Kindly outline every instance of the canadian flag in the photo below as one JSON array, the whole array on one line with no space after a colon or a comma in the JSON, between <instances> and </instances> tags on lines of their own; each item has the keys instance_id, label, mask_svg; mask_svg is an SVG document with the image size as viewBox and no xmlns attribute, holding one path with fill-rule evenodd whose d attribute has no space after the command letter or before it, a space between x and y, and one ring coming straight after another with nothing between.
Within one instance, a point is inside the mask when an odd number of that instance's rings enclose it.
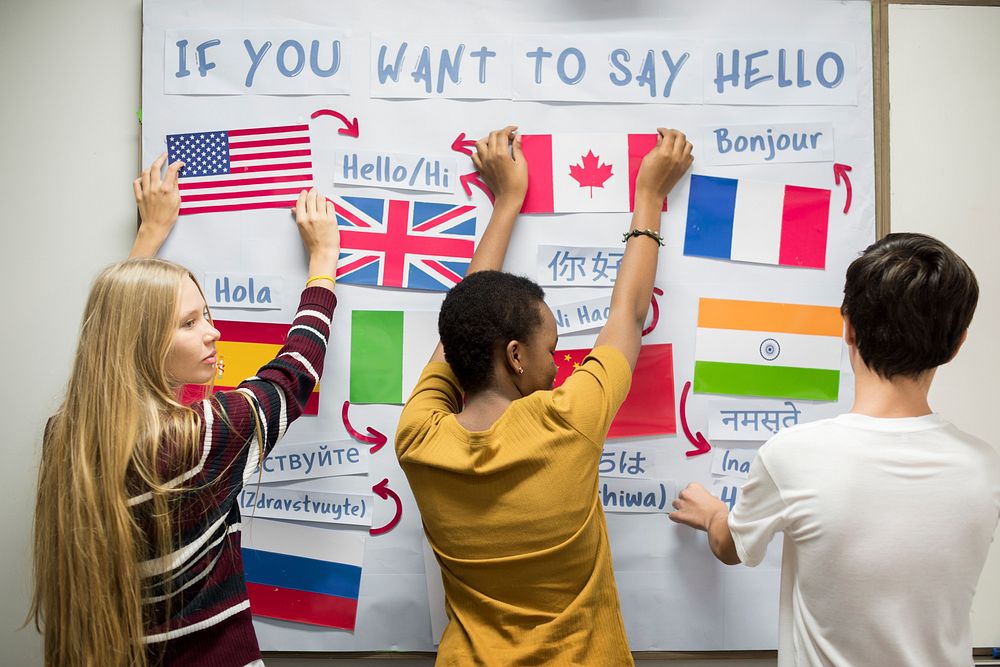
<instances>
[{"instance_id":1,"label":"canadian flag","mask_svg":"<svg viewBox=\"0 0 1000 667\"><path fill-rule=\"evenodd\" d=\"M633 210L635 195L635 182L642 158L656 145L657 134L622 134L597 133L593 134L557 134L521 135L522 147L528 166L528 189L521 213L600 212L627 212Z\"/></svg>"}]
</instances>

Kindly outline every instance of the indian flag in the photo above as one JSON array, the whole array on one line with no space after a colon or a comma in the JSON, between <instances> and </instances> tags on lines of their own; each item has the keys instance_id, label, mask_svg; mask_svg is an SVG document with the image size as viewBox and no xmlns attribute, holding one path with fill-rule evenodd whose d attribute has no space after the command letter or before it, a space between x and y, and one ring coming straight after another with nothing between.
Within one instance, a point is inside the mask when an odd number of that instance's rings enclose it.
<instances>
[{"instance_id":1,"label":"indian flag","mask_svg":"<svg viewBox=\"0 0 1000 667\"><path fill-rule=\"evenodd\" d=\"M694 392L760 396L797 399L834 401L838 399L843 323L837 307L701 298L699 304L694 383Z\"/></svg>"},{"instance_id":2,"label":"indian flag","mask_svg":"<svg viewBox=\"0 0 1000 667\"><path fill-rule=\"evenodd\" d=\"M358 403L403 404L412 391L438 340L436 312L417 311L355 310L352 314L350 368L350 402Z\"/></svg>"}]
</instances>

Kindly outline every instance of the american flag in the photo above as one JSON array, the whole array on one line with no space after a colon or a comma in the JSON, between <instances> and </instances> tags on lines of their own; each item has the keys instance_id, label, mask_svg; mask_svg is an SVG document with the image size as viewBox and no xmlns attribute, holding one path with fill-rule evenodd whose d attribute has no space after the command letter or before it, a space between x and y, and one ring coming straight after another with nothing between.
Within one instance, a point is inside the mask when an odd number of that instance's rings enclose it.
<instances>
[{"instance_id":1,"label":"american flag","mask_svg":"<svg viewBox=\"0 0 1000 667\"><path fill-rule=\"evenodd\" d=\"M476 206L391 199L356 197L341 197L333 200L340 229L341 254L337 274L339 280L346 283L438 291L446 291L463 279L474 251Z\"/></svg>"},{"instance_id":2,"label":"american flag","mask_svg":"<svg viewBox=\"0 0 1000 667\"><path fill-rule=\"evenodd\" d=\"M186 166L181 170L179 184L182 202L180 214L212 213L265 208L283 208L293 206L301 190L312 188L312 165L308 124L201 132L167 135L169 161L183 160Z\"/></svg>"}]
</instances>

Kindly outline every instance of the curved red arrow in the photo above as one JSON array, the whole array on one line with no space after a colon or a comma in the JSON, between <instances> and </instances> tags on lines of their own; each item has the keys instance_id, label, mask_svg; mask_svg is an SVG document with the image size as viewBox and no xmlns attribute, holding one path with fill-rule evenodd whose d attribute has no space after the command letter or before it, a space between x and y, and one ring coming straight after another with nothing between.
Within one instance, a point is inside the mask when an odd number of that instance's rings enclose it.
<instances>
[{"instance_id":1,"label":"curved red arrow","mask_svg":"<svg viewBox=\"0 0 1000 667\"><path fill-rule=\"evenodd\" d=\"M381 481L372 487L372 491L381 498L385 500L391 497L397 506L393 518L383 526L377 528L373 527L369 531L372 536L380 535L388 532L394 528L400 521L402 516L402 503L400 497L388 487L389 478L385 478Z\"/></svg>"},{"instance_id":2,"label":"curved red arrow","mask_svg":"<svg viewBox=\"0 0 1000 667\"><path fill-rule=\"evenodd\" d=\"M686 456L691 457L704 454L711 450L711 445L704 436L700 432L692 433L687 423L686 410L686 402L688 393L691 387L691 382L687 381L683 388L680 403L680 414L682 427L685 435L690 442L695 446L695 450L690 450L686 452Z\"/></svg>"},{"instance_id":3,"label":"curved red arrow","mask_svg":"<svg viewBox=\"0 0 1000 667\"><path fill-rule=\"evenodd\" d=\"M342 419L345 427L349 434L358 441L373 445L370 450L371 455L377 452L387 443L387 437L379 431L369 427L365 428L371 436L367 436L354 429L349 420L348 416L348 412L350 405L349 401L345 401L342 410Z\"/></svg>"},{"instance_id":4,"label":"curved red arrow","mask_svg":"<svg viewBox=\"0 0 1000 667\"><path fill-rule=\"evenodd\" d=\"M658 322L659 316L659 309L656 296L661 296L665 293L660 288L653 286L653 294L651 297L651 303L653 314L651 324L641 332L641 336L645 336L654 330Z\"/></svg>"},{"instance_id":5,"label":"curved red arrow","mask_svg":"<svg viewBox=\"0 0 1000 667\"><path fill-rule=\"evenodd\" d=\"M848 213L852 200L852 185L848 173L853 169L850 166L838 163L834 163L833 167L835 178L835 184L840 186L842 177L846 188L846 196L845 205L843 211L844 214Z\"/></svg>"},{"instance_id":6,"label":"curved red arrow","mask_svg":"<svg viewBox=\"0 0 1000 667\"><path fill-rule=\"evenodd\" d=\"M311 113L311 118L315 119L322 116L332 116L337 118L343 122L345 127L338 130L339 134L354 137L359 137L359 125L357 117L349 120L344 114L331 109L321 109Z\"/></svg>"},{"instance_id":7,"label":"curved red arrow","mask_svg":"<svg viewBox=\"0 0 1000 667\"><path fill-rule=\"evenodd\" d=\"M495 197L488 187L480 180L478 172L471 172L460 176L460 181L467 196L471 197L472 193L470 184L475 185L483 191L492 203L495 203Z\"/></svg>"},{"instance_id":8,"label":"curved red arrow","mask_svg":"<svg viewBox=\"0 0 1000 667\"><path fill-rule=\"evenodd\" d=\"M451 150L470 156L474 153L471 149L477 141L473 140L465 140L465 132L461 132L451 144Z\"/></svg>"}]
</instances>

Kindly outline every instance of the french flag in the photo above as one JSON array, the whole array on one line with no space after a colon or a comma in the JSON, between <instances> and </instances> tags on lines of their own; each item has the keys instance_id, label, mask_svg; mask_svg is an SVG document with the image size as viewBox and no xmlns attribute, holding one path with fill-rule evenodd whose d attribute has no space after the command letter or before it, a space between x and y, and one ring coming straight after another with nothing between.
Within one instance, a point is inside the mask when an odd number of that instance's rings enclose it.
<instances>
[{"instance_id":1,"label":"french flag","mask_svg":"<svg viewBox=\"0 0 1000 667\"><path fill-rule=\"evenodd\" d=\"M242 554L252 615L349 630L355 629L362 567L367 530L306 523L253 518L244 521L242 533Z\"/></svg>"},{"instance_id":2,"label":"french flag","mask_svg":"<svg viewBox=\"0 0 1000 667\"><path fill-rule=\"evenodd\" d=\"M522 149L528 168L528 186L521 213L624 212L632 211L634 207L636 177L643 157L656 146L658 134L572 133L555 134L521 135Z\"/></svg>"},{"instance_id":3,"label":"french flag","mask_svg":"<svg viewBox=\"0 0 1000 667\"><path fill-rule=\"evenodd\" d=\"M691 180L684 249L684 255L777 265L817 268L825 268L829 212L831 193L829 189L823 189L751 180L692 175Z\"/></svg>"}]
</instances>

